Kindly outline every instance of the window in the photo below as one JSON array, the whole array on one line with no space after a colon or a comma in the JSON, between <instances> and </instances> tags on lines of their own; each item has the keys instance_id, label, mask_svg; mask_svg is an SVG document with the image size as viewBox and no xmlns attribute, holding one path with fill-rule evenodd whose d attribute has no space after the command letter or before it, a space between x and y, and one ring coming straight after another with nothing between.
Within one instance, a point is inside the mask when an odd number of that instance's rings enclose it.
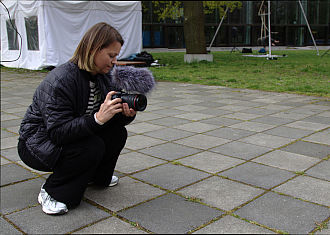
<instances>
[{"instance_id":1,"label":"window","mask_svg":"<svg viewBox=\"0 0 330 235\"><path fill-rule=\"evenodd\" d=\"M27 36L28 50L39 50L38 30L38 20L37 16L33 16L31 17L25 18L25 24Z\"/></svg>"},{"instance_id":2,"label":"window","mask_svg":"<svg viewBox=\"0 0 330 235\"><path fill-rule=\"evenodd\" d=\"M19 48L18 39L18 35L16 31L16 28L15 19L12 19L11 22L8 19L6 22L7 31L8 41L8 49L11 50L18 50Z\"/></svg>"}]
</instances>

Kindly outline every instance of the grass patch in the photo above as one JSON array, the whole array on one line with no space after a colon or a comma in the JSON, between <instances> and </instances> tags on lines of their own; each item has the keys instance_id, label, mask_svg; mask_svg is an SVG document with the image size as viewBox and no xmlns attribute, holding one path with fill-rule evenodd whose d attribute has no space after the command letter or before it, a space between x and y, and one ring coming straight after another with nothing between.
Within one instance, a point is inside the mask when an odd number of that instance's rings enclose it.
<instances>
[{"instance_id":1,"label":"grass patch","mask_svg":"<svg viewBox=\"0 0 330 235\"><path fill-rule=\"evenodd\" d=\"M154 67L149 68L154 74L156 81L164 81L183 82L208 85L215 85L236 88L242 88L255 89L267 91L283 92L330 97L330 56L321 57L316 55L315 51L303 50L295 50L293 51L275 51L272 53L280 55L285 54L288 56L274 60L267 60L266 58L244 57L242 53L231 53L226 51L216 52L212 52L214 58L214 62L209 62L203 61L199 63L184 63L184 52L172 52L152 53L153 57L158 60L160 64L164 64L166 66ZM324 52L320 50L320 55Z\"/></svg>"}]
</instances>

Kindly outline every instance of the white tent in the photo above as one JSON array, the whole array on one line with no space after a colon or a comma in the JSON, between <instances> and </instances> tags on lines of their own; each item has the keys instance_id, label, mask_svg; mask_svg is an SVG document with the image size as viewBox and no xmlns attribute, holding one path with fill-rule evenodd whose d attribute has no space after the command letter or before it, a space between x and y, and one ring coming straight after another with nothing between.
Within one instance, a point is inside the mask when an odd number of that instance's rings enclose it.
<instances>
[{"instance_id":1,"label":"white tent","mask_svg":"<svg viewBox=\"0 0 330 235\"><path fill-rule=\"evenodd\" d=\"M80 40L84 34L90 27L99 22L105 22L110 24L120 32L125 42L117 59L129 57L132 54L141 52L142 48L142 19L141 2L137 1L61 1L35 0L31 1L13 0L3 0L3 2L8 9L12 20L16 27L18 32L22 37L22 44L19 36L10 24L8 13L4 6L0 4L1 24L1 64L8 67L24 68L35 70L50 66L57 66L66 62L71 58ZM21 56L18 60L11 62L4 62L17 59L21 52Z\"/></svg>"}]
</instances>

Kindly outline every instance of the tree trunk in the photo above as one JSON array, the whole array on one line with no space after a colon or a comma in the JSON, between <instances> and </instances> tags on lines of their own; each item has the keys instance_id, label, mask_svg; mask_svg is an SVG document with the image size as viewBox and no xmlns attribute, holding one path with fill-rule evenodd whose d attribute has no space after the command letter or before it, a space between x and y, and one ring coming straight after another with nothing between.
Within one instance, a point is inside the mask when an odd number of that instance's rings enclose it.
<instances>
[{"instance_id":1,"label":"tree trunk","mask_svg":"<svg viewBox=\"0 0 330 235\"><path fill-rule=\"evenodd\" d=\"M186 54L207 54L206 48L205 33L204 26L205 22L205 18L203 10L203 5L202 1L183 1L184 13L184 35L186 47Z\"/></svg>"}]
</instances>

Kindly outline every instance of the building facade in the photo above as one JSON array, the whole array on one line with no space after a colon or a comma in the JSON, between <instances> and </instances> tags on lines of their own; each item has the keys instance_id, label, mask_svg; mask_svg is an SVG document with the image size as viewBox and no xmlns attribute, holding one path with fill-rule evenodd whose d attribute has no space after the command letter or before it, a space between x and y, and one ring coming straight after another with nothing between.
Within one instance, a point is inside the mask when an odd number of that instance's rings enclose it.
<instances>
[{"instance_id":1,"label":"building facade","mask_svg":"<svg viewBox=\"0 0 330 235\"><path fill-rule=\"evenodd\" d=\"M317 45L330 45L330 0L300 0L304 11L302 11L299 1L271 1L271 26L272 38L279 41L276 45L285 46L307 46L314 45L303 14L305 14ZM231 12L228 12L212 45L213 47L240 46L259 46L262 27L262 19L258 14L262 1L242 1L242 7ZM157 16L153 11L153 5L151 1L143 1L144 10L143 13L143 48L155 48L159 47L172 48L184 48L183 17L179 17L175 20L171 19L160 21ZM205 14L205 33L207 46L209 46L214 36L221 19L217 10L210 14ZM264 1L264 6L268 7L268 1Z\"/></svg>"}]
</instances>

